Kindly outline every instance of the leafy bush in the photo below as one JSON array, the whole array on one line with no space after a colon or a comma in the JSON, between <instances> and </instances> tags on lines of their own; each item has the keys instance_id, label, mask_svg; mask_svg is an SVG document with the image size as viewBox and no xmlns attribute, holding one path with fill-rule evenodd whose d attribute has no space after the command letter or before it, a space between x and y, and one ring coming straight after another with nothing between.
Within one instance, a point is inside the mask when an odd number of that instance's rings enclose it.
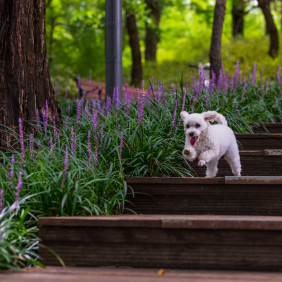
<instances>
[{"instance_id":1,"label":"leafy bush","mask_svg":"<svg viewBox=\"0 0 282 282\"><path fill-rule=\"evenodd\" d=\"M17 208L17 203L15 202L12 206L4 208L0 214L0 269L13 268L20 268L24 266L33 265L38 265L43 266L38 262L39 258L37 252L40 240L37 236L38 229L35 224L36 220L32 214L30 213L29 208ZM23 200L18 204L20 205L25 201Z\"/></svg>"}]
</instances>

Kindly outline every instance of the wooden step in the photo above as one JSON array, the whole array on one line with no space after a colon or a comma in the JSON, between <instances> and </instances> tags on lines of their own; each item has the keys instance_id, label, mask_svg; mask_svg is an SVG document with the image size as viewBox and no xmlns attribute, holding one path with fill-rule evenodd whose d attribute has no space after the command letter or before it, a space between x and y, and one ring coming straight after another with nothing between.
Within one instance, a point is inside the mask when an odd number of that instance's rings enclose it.
<instances>
[{"instance_id":1,"label":"wooden step","mask_svg":"<svg viewBox=\"0 0 282 282\"><path fill-rule=\"evenodd\" d=\"M282 269L282 217L236 216L168 216L157 215L153 216L121 215L117 216L85 217L63 217L39 218L40 231L39 235L45 248L40 247L39 254L43 259L44 264L54 266L60 263L47 248L51 249L59 255L66 265L79 266L126 266L140 268L206 269L225 270L266 270L278 271Z\"/></svg>"},{"instance_id":2,"label":"wooden step","mask_svg":"<svg viewBox=\"0 0 282 282\"><path fill-rule=\"evenodd\" d=\"M138 177L127 178L127 183L135 193L130 193L131 189L128 189L128 200L127 207L138 214L193 214L236 215L269 215L282 216L282 176L247 176L243 177L191 178L163 177L148 178Z\"/></svg>"},{"instance_id":3,"label":"wooden step","mask_svg":"<svg viewBox=\"0 0 282 282\"><path fill-rule=\"evenodd\" d=\"M241 150L254 150L275 149L282 149L282 133L274 133L270 134L266 133L257 133L253 134L236 134L236 138L239 143L240 145L241 143Z\"/></svg>"},{"instance_id":4,"label":"wooden step","mask_svg":"<svg viewBox=\"0 0 282 282\"><path fill-rule=\"evenodd\" d=\"M35 281L48 282L60 282L62 281L73 282L150 282L178 282L249 282L282 282L282 273L276 272L244 271L201 270L165 269L134 268L112 267L64 267L49 266L44 269L37 267L29 267L22 270L16 270L0 271L0 282L31 282Z\"/></svg>"},{"instance_id":5,"label":"wooden step","mask_svg":"<svg viewBox=\"0 0 282 282\"><path fill-rule=\"evenodd\" d=\"M271 176L282 175L282 149L269 149L267 150L245 151L240 151L240 156L242 168L242 176ZM185 164L185 167L191 171L195 176L202 177L206 176L206 167L198 167L198 159L192 162L188 162L189 166ZM230 166L224 158L219 161L217 177L231 176L233 175Z\"/></svg>"},{"instance_id":6,"label":"wooden step","mask_svg":"<svg viewBox=\"0 0 282 282\"><path fill-rule=\"evenodd\" d=\"M280 123L268 123L262 124L257 130L256 128L256 132L261 133L259 132L274 133L282 133L282 122L278 122Z\"/></svg>"}]
</instances>

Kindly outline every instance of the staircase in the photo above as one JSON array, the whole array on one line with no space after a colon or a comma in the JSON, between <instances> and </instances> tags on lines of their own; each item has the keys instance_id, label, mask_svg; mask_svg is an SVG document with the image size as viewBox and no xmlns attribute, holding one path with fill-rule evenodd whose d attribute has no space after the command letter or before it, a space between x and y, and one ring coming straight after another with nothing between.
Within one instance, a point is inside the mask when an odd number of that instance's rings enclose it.
<instances>
[{"instance_id":1,"label":"staircase","mask_svg":"<svg viewBox=\"0 0 282 282\"><path fill-rule=\"evenodd\" d=\"M135 211L137 215L128 214L113 216L89 217L52 217L39 219L40 230L39 235L43 244L57 252L67 265L78 266L124 266L138 268L203 269L210 270L239 270L282 271L282 133L274 133L241 134L236 137L245 149L240 152L243 171L241 177L233 177L225 160L219 160L219 178L203 178L205 169L197 167L195 162L190 166L199 177L191 178L128 178L127 182L134 192L128 195L127 207ZM46 265L56 266L61 264L47 248L40 248L39 253Z\"/></svg>"}]
</instances>

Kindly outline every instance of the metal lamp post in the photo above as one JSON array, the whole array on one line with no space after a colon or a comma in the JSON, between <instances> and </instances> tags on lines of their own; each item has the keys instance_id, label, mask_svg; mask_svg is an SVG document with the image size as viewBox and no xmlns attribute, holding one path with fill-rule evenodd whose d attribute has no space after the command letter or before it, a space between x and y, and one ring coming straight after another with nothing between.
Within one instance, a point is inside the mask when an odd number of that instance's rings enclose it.
<instances>
[{"instance_id":1,"label":"metal lamp post","mask_svg":"<svg viewBox=\"0 0 282 282\"><path fill-rule=\"evenodd\" d=\"M116 95L120 98L122 97L122 0L106 0L106 95L113 98L113 91L114 87L118 87L118 91L116 91Z\"/></svg>"}]
</instances>

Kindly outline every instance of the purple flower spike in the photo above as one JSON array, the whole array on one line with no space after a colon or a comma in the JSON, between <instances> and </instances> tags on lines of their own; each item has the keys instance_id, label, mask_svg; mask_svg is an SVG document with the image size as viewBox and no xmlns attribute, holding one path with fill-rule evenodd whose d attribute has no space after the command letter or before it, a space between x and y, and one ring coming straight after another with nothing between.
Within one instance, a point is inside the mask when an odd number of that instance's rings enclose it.
<instances>
[{"instance_id":1,"label":"purple flower spike","mask_svg":"<svg viewBox=\"0 0 282 282\"><path fill-rule=\"evenodd\" d=\"M48 112L48 102L46 99L46 104L45 113L43 115L43 122L45 134L45 136L47 136L47 132L48 120L49 113Z\"/></svg>"},{"instance_id":2,"label":"purple flower spike","mask_svg":"<svg viewBox=\"0 0 282 282\"><path fill-rule=\"evenodd\" d=\"M20 191L21 189L23 184L22 179L22 174L24 173L20 172L19 171L18 184L16 187L16 191L15 200L16 207L14 208L18 208L19 206L18 201L19 203Z\"/></svg>"},{"instance_id":3,"label":"purple flower spike","mask_svg":"<svg viewBox=\"0 0 282 282\"><path fill-rule=\"evenodd\" d=\"M71 128L71 155L75 154L74 153L74 148L75 144L73 143L75 143L74 136L73 125Z\"/></svg>"},{"instance_id":4,"label":"purple flower spike","mask_svg":"<svg viewBox=\"0 0 282 282\"><path fill-rule=\"evenodd\" d=\"M255 62L254 66L252 78L252 85L253 87L255 83L256 71L257 64Z\"/></svg>"},{"instance_id":5,"label":"purple flower spike","mask_svg":"<svg viewBox=\"0 0 282 282\"><path fill-rule=\"evenodd\" d=\"M144 103L145 95L142 95L140 98L140 91L141 90L137 89L138 103L138 112L137 110L138 119L139 123L144 125L143 122L143 117Z\"/></svg>"},{"instance_id":6,"label":"purple flower spike","mask_svg":"<svg viewBox=\"0 0 282 282\"><path fill-rule=\"evenodd\" d=\"M34 151L34 134L31 133L30 138L29 144L30 150L30 158L33 159Z\"/></svg>"},{"instance_id":7,"label":"purple flower spike","mask_svg":"<svg viewBox=\"0 0 282 282\"><path fill-rule=\"evenodd\" d=\"M77 105L77 113L76 122L78 123L80 121L81 115L81 101L77 99L76 101Z\"/></svg>"},{"instance_id":8,"label":"purple flower spike","mask_svg":"<svg viewBox=\"0 0 282 282\"><path fill-rule=\"evenodd\" d=\"M97 146L98 143L98 139L97 134L98 126L97 111L94 111L93 113L92 124L93 122L93 127L94 139Z\"/></svg>"},{"instance_id":9,"label":"purple flower spike","mask_svg":"<svg viewBox=\"0 0 282 282\"><path fill-rule=\"evenodd\" d=\"M175 106L175 107L173 120L171 125L171 129L169 134L166 136L170 136L172 132L172 130L175 124L176 119L177 105L177 100Z\"/></svg>"},{"instance_id":10,"label":"purple flower spike","mask_svg":"<svg viewBox=\"0 0 282 282\"><path fill-rule=\"evenodd\" d=\"M167 100L164 101L165 105L165 111L164 124L166 120L167 110Z\"/></svg>"},{"instance_id":11,"label":"purple flower spike","mask_svg":"<svg viewBox=\"0 0 282 282\"><path fill-rule=\"evenodd\" d=\"M230 86L230 99L232 97L233 91L233 76L231 77Z\"/></svg>"},{"instance_id":12,"label":"purple flower spike","mask_svg":"<svg viewBox=\"0 0 282 282\"><path fill-rule=\"evenodd\" d=\"M115 86L113 89L113 104L115 105L116 91Z\"/></svg>"},{"instance_id":13,"label":"purple flower spike","mask_svg":"<svg viewBox=\"0 0 282 282\"><path fill-rule=\"evenodd\" d=\"M241 98L241 104L243 102L244 96L245 94L246 82L244 82L244 86Z\"/></svg>"},{"instance_id":14,"label":"purple flower spike","mask_svg":"<svg viewBox=\"0 0 282 282\"><path fill-rule=\"evenodd\" d=\"M0 214L1 214L3 206L3 200L4 194L4 190L0 190Z\"/></svg>"},{"instance_id":15,"label":"purple flower spike","mask_svg":"<svg viewBox=\"0 0 282 282\"><path fill-rule=\"evenodd\" d=\"M87 171L89 171L91 162L91 135L90 135L91 133L89 129L88 134L88 141L87 145L88 159L88 164Z\"/></svg>"},{"instance_id":16,"label":"purple flower spike","mask_svg":"<svg viewBox=\"0 0 282 282\"><path fill-rule=\"evenodd\" d=\"M220 68L220 71L218 79L218 85L217 86L218 90L222 89L223 79L222 75L222 71Z\"/></svg>"},{"instance_id":17,"label":"purple flower spike","mask_svg":"<svg viewBox=\"0 0 282 282\"><path fill-rule=\"evenodd\" d=\"M147 95L146 99L147 97L146 101L146 104L149 109L150 107L150 100L151 86L149 86L148 88Z\"/></svg>"},{"instance_id":18,"label":"purple flower spike","mask_svg":"<svg viewBox=\"0 0 282 282\"><path fill-rule=\"evenodd\" d=\"M123 132L121 131L120 139L120 143L119 150L120 159L122 159L122 152L123 138Z\"/></svg>"},{"instance_id":19,"label":"purple flower spike","mask_svg":"<svg viewBox=\"0 0 282 282\"><path fill-rule=\"evenodd\" d=\"M67 172L68 166L68 148L66 147L65 159L64 164L64 176L61 186L62 189L64 187L65 177Z\"/></svg>"},{"instance_id":20,"label":"purple flower spike","mask_svg":"<svg viewBox=\"0 0 282 282\"><path fill-rule=\"evenodd\" d=\"M116 90L115 105L116 108L120 107L119 106L119 89L117 85Z\"/></svg>"},{"instance_id":21,"label":"purple flower spike","mask_svg":"<svg viewBox=\"0 0 282 282\"><path fill-rule=\"evenodd\" d=\"M235 88L237 88L239 76L239 61L237 61L236 68L236 70L234 80L234 84Z\"/></svg>"},{"instance_id":22,"label":"purple flower spike","mask_svg":"<svg viewBox=\"0 0 282 282\"><path fill-rule=\"evenodd\" d=\"M10 173L8 175L9 178L13 179L14 175L14 168L13 163L14 165L15 161L14 153L11 157L11 162L12 164L10 168Z\"/></svg>"},{"instance_id":23,"label":"purple flower spike","mask_svg":"<svg viewBox=\"0 0 282 282\"><path fill-rule=\"evenodd\" d=\"M152 75L152 94L154 98L155 87L154 82L154 78Z\"/></svg>"},{"instance_id":24,"label":"purple flower spike","mask_svg":"<svg viewBox=\"0 0 282 282\"><path fill-rule=\"evenodd\" d=\"M101 127L101 134L100 147L102 148L103 141L104 137L103 124L102 122Z\"/></svg>"},{"instance_id":25,"label":"purple flower spike","mask_svg":"<svg viewBox=\"0 0 282 282\"><path fill-rule=\"evenodd\" d=\"M36 117L37 129L39 132L40 128L40 124L39 111L37 107L36 112Z\"/></svg>"},{"instance_id":26,"label":"purple flower spike","mask_svg":"<svg viewBox=\"0 0 282 282\"><path fill-rule=\"evenodd\" d=\"M22 121L23 120L19 119L19 133L20 137L21 151L22 161L22 165L24 162L25 156L24 147L24 143L23 130Z\"/></svg>"}]
</instances>

